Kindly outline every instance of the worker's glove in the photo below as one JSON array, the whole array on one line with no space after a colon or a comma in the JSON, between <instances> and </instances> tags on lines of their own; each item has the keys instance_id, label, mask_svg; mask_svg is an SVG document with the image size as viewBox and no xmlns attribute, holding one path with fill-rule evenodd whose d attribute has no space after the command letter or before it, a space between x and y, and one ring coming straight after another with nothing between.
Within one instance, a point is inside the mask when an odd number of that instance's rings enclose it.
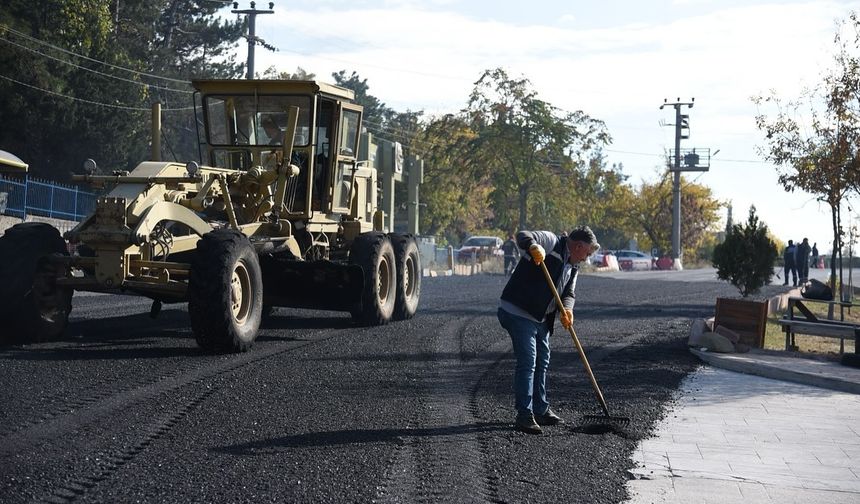
<instances>
[{"instance_id":1,"label":"worker's glove","mask_svg":"<svg viewBox=\"0 0 860 504\"><path fill-rule=\"evenodd\" d=\"M559 310L559 319L562 325L565 329L569 329L572 325L573 321L573 314L571 310L565 309Z\"/></svg>"},{"instance_id":2,"label":"worker's glove","mask_svg":"<svg viewBox=\"0 0 860 504\"><path fill-rule=\"evenodd\" d=\"M545 257L545 251L543 247L538 244L532 244L528 251L536 265L540 265L544 261Z\"/></svg>"}]
</instances>

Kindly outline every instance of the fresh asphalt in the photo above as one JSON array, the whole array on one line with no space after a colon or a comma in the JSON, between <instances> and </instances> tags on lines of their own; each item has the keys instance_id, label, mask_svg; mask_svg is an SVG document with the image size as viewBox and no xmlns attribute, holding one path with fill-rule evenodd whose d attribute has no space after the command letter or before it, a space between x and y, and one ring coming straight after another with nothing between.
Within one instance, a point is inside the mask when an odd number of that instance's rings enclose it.
<instances>
[{"instance_id":1,"label":"fresh asphalt","mask_svg":"<svg viewBox=\"0 0 860 504\"><path fill-rule=\"evenodd\" d=\"M75 297L73 319L64 341L0 349L0 502L624 502L630 494L626 485L639 441L649 439L684 378L700 366L685 346L690 319L712 314L716 296L736 296L734 288L719 281L643 281L597 274L583 276L577 287L576 326L613 414L632 418L627 428L609 433L582 423L582 416L600 411L566 331L556 328L549 385L554 410L569 421L564 425L547 428L544 436L531 436L512 431L512 358L509 339L495 319L496 303L505 280L501 275L425 278L419 314L412 320L373 328L354 327L346 314L282 309L268 322L252 351L239 355L202 355L194 343L183 306L165 306L159 319L151 321L147 302L135 297L92 295ZM767 293L783 291L775 285Z\"/></svg>"}]
</instances>

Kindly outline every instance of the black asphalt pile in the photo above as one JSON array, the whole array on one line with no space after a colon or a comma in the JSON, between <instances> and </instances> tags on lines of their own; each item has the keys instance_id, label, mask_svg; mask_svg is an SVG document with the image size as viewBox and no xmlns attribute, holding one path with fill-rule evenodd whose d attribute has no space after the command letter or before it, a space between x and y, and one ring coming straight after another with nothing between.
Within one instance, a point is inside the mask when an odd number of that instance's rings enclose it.
<instances>
[{"instance_id":1,"label":"black asphalt pile","mask_svg":"<svg viewBox=\"0 0 860 504\"><path fill-rule=\"evenodd\" d=\"M204 355L196 348L183 307L168 305L157 322L148 320L149 302L132 297L76 296L69 337L61 342L0 349L0 502L622 502L631 451L658 421L682 379L698 365L684 346L690 318L712 315L715 297L736 295L727 284L633 281L584 276L578 284L576 327L612 413L633 419L624 430L596 434L581 422L583 415L601 413L569 335L559 328L554 337L549 387L553 409L568 421L535 437L513 431L512 356L509 339L496 320L497 301L505 280L501 275L466 277L425 279L419 314L412 320L371 328L354 327L347 314L300 310L278 310L248 354L220 356Z\"/></svg>"}]
</instances>

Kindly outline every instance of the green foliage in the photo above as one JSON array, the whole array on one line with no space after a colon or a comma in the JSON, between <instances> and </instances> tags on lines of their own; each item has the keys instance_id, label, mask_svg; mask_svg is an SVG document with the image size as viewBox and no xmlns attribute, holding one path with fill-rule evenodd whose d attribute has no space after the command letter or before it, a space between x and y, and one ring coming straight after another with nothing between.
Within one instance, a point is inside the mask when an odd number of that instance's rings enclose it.
<instances>
[{"instance_id":1,"label":"green foliage","mask_svg":"<svg viewBox=\"0 0 860 504\"><path fill-rule=\"evenodd\" d=\"M470 128L478 134L468 153L484 163L493 187L491 195L495 216L507 226L515 222L517 228L559 226L567 229L572 226L574 214L564 207L569 203L559 189L567 185L563 182L585 166L589 151L612 142L603 122L592 118L582 111L570 112L563 111L540 99L528 80L511 78L502 68L485 71L476 83L464 114Z\"/></svg>"},{"instance_id":2,"label":"green foliage","mask_svg":"<svg viewBox=\"0 0 860 504\"><path fill-rule=\"evenodd\" d=\"M643 182L632 202L632 216L638 228L644 231L645 237L639 242L661 250L669 250L671 243L673 173L666 170L658 181L651 183ZM714 228L719 219L719 211L724 205L714 198L711 189L705 186L690 182L682 175L681 180L681 242L684 248L683 252L685 257L693 257L705 238Z\"/></svg>"},{"instance_id":3,"label":"green foliage","mask_svg":"<svg viewBox=\"0 0 860 504\"><path fill-rule=\"evenodd\" d=\"M627 182L628 177L623 174L623 166L617 165L607 168L601 152L597 152L589 162L587 170L577 172L573 175L570 187L563 187L569 193L573 187L573 194L565 199L573 201L575 206L571 213L576 216L576 223L589 225L605 248L628 249L629 240L641 234L632 218L635 199L633 189Z\"/></svg>"},{"instance_id":4,"label":"green foliage","mask_svg":"<svg viewBox=\"0 0 860 504\"><path fill-rule=\"evenodd\" d=\"M478 157L471 155L469 151L477 135L461 117L449 114L430 121L415 139L414 148L425 159L425 175L421 190L421 201L427 204L420 214L420 226L423 232L430 234L443 234L454 243L459 243L460 239L481 227L489 220L501 229L498 219L494 221L489 200L490 186L488 175Z\"/></svg>"},{"instance_id":5,"label":"green foliage","mask_svg":"<svg viewBox=\"0 0 860 504\"><path fill-rule=\"evenodd\" d=\"M636 238L645 250L665 236L668 244L670 208L659 206L670 200L671 186L645 184L640 192L628 183L622 165L607 168L600 147L610 140L602 123L581 112L566 113L539 99L526 79L512 79L501 69L485 71L473 90L468 108L458 114L449 114L424 120L421 113L393 111L371 94L368 82L356 73L339 72L333 75L338 83L355 91L358 102L365 106L368 130L377 137L401 142L406 153L420 155L425 163L425 178L420 190L421 203L420 228L424 233L442 236L456 244L470 234L507 234L526 227L565 231L576 225L589 224L598 234L603 244L616 248L627 248L630 238ZM690 255L700 247L716 221L720 204L706 187L685 182L681 208L685 222L683 239ZM396 201L405 201L404 186L397 185Z\"/></svg>"},{"instance_id":6,"label":"green foliage","mask_svg":"<svg viewBox=\"0 0 860 504\"><path fill-rule=\"evenodd\" d=\"M353 90L355 94L355 101L364 107L364 120L367 126L378 130L383 130L386 122L395 112L387 106L379 99L369 93L369 86L366 79L362 79L354 70L348 77L345 70L341 70L331 74L337 85Z\"/></svg>"},{"instance_id":7,"label":"green foliage","mask_svg":"<svg viewBox=\"0 0 860 504\"><path fill-rule=\"evenodd\" d=\"M151 103L161 101L164 112L162 145L164 158L187 160L197 158L196 131L191 110L191 89L187 81L192 78L239 76L240 67L230 53L244 30L243 21L223 22L213 15L222 7L219 3L190 0L132 0L117 2L74 0L47 0L36 2L8 0L0 11L0 67L7 78L0 80L0 117L0 145L29 162L34 175L59 180L78 170L86 157L95 159L103 171L131 168L149 156Z\"/></svg>"},{"instance_id":8,"label":"green foliage","mask_svg":"<svg viewBox=\"0 0 860 504\"><path fill-rule=\"evenodd\" d=\"M713 264L717 269L717 275L719 279L728 281L737 288L743 297L756 293L765 285L769 284L773 275L773 268L778 255L777 247L768 236L768 228L764 223L760 223L755 213L755 207L751 207L746 224L735 224L723 243L715 247L713 257Z\"/></svg>"}]
</instances>

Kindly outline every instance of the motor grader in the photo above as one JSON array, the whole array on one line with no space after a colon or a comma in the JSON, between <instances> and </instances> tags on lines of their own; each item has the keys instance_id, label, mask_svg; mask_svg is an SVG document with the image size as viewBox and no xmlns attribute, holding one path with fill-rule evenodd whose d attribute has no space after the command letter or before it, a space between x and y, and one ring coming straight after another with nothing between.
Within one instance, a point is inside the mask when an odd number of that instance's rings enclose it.
<instances>
[{"instance_id":1,"label":"motor grader","mask_svg":"<svg viewBox=\"0 0 860 504\"><path fill-rule=\"evenodd\" d=\"M377 208L377 169L358 159L362 107L354 103L353 91L316 81L252 80L199 80L193 82L201 162L145 161L130 172L99 173L95 163L88 160L86 173L73 179L105 188L93 213L63 237L77 249L71 256L57 230L44 223L24 223L11 227L0 239L0 289L5 333L21 341L41 341L60 337L68 323L73 291L137 294L152 299L151 315L156 316L163 303L187 302L192 330L199 346L214 353L247 351L256 338L262 318L276 306L348 311L359 325L377 325L414 316L420 297L421 268L417 244L412 236L382 232L383 215Z\"/></svg>"}]
</instances>

